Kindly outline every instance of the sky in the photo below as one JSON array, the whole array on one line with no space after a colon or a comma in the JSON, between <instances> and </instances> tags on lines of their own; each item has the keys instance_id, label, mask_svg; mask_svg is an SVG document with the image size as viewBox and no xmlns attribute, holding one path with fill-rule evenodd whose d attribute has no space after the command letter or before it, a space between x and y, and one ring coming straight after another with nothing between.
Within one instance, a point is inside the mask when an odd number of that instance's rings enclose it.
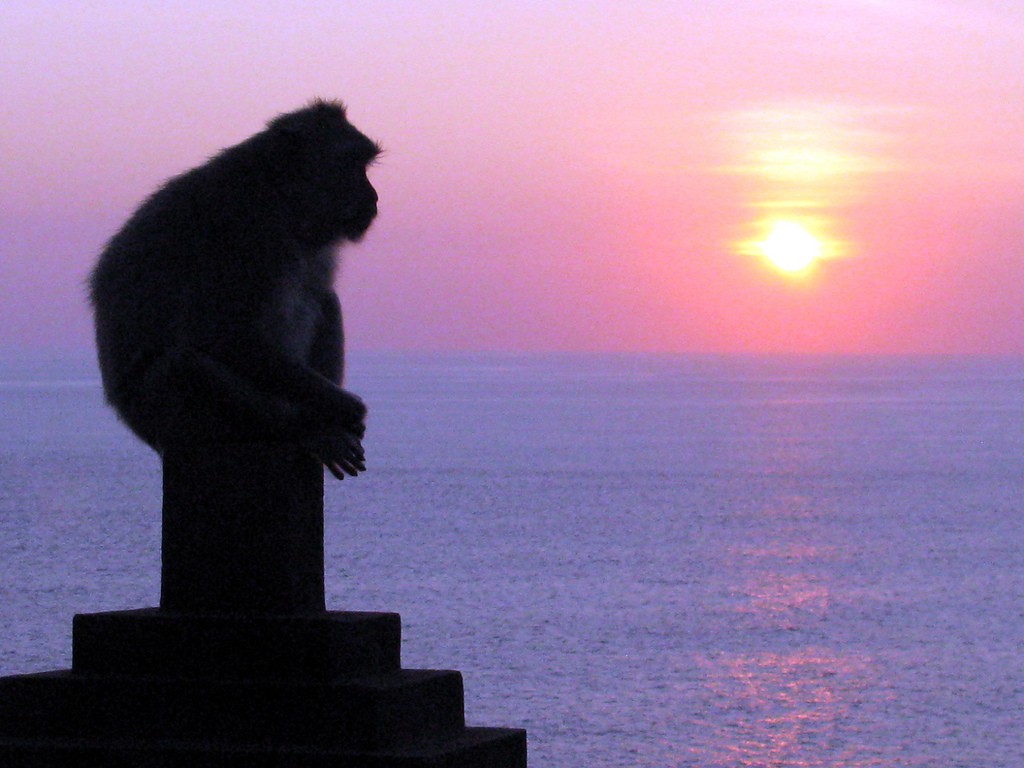
<instances>
[{"instance_id":1,"label":"sky","mask_svg":"<svg viewBox=\"0 0 1024 768\"><path fill-rule=\"evenodd\" d=\"M350 349L428 351L919 354L1022 354L1024 350L1024 7L1018 0L694 0L670 2L469 1L282 2L4 0L0 9L0 354L92 352L92 328L83 283L99 251L139 202L164 180L262 129L267 120L319 96L343 100L353 123L386 147L371 175L381 197L379 218L362 244L344 247L339 282Z\"/></svg>"}]
</instances>

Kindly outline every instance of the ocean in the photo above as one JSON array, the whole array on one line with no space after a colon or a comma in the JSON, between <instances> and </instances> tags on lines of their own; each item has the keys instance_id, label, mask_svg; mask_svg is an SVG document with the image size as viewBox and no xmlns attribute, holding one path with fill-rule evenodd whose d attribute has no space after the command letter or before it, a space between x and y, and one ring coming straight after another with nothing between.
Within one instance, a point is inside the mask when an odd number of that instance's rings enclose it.
<instances>
[{"instance_id":1,"label":"ocean","mask_svg":"<svg viewBox=\"0 0 1024 768\"><path fill-rule=\"evenodd\" d=\"M326 502L327 605L336 610L393 610L403 615L403 665L462 670L469 723L528 728L531 768L672 768L676 766L914 766L1007 768L1024 762L1024 359L650 356L352 355L348 385L368 402L367 474L341 483L328 479ZM68 667L72 614L155 605L159 601L160 465L106 410L92 363L35 360L0 365L0 675Z\"/></svg>"}]
</instances>

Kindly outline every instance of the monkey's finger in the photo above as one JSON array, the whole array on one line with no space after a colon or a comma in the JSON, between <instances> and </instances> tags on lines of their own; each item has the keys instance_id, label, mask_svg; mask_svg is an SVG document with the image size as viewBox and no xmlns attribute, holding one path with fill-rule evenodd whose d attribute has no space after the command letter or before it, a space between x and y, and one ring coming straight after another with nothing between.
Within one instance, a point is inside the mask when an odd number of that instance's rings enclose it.
<instances>
[{"instance_id":1,"label":"monkey's finger","mask_svg":"<svg viewBox=\"0 0 1024 768\"><path fill-rule=\"evenodd\" d=\"M330 458L323 452L314 452L313 454L330 472L336 479L343 480L346 475L356 476L357 472L353 465L343 459ZM361 468L365 471L365 465Z\"/></svg>"},{"instance_id":2,"label":"monkey's finger","mask_svg":"<svg viewBox=\"0 0 1024 768\"><path fill-rule=\"evenodd\" d=\"M360 471L365 471L365 466L361 466L353 461L345 459L336 459L336 464L347 474L354 477L358 475Z\"/></svg>"},{"instance_id":3,"label":"monkey's finger","mask_svg":"<svg viewBox=\"0 0 1024 768\"><path fill-rule=\"evenodd\" d=\"M323 461L329 467L333 466L334 470L343 472L350 476L355 476L360 472L365 471L366 467L364 458L353 454L351 450L343 443L340 445L335 445L331 447L335 449L325 453L330 457Z\"/></svg>"},{"instance_id":4,"label":"monkey's finger","mask_svg":"<svg viewBox=\"0 0 1024 768\"><path fill-rule=\"evenodd\" d=\"M323 464L333 476L340 480L344 480L344 474L339 465L332 459L325 458L323 454L319 452L314 452L313 456Z\"/></svg>"},{"instance_id":5,"label":"monkey's finger","mask_svg":"<svg viewBox=\"0 0 1024 768\"><path fill-rule=\"evenodd\" d=\"M366 468L365 459L361 446L358 446L358 452L354 451L347 452L344 458L344 462L350 465L355 469L359 471L365 471Z\"/></svg>"},{"instance_id":6,"label":"monkey's finger","mask_svg":"<svg viewBox=\"0 0 1024 768\"><path fill-rule=\"evenodd\" d=\"M323 462L325 466L328 470L336 479L340 480L344 480L345 474L338 465L333 462Z\"/></svg>"},{"instance_id":7,"label":"monkey's finger","mask_svg":"<svg viewBox=\"0 0 1024 768\"><path fill-rule=\"evenodd\" d=\"M344 441L338 452L349 458L359 461L365 461L365 453L360 444L357 442Z\"/></svg>"},{"instance_id":8,"label":"monkey's finger","mask_svg":"<svg viewBox=\"0 0 1024 768\"><path fill-rule=\"evenodd\" d=\"M358 436L352 433L343 433L341 437L345 444L347 449L355 457L361 461L365 459L365 452Z\"/></svg>"},{"instance_id":9,"label":"monkey's finger","mask_svg":"<svg viewBox=\"0 0 1024 768\"><path fill-rule=\"evenodd\" d=\"M343 464L348 463L360 469L365 469L365 454L361 445L355 438L345 432L325 442L324 453L329 456L335 461Z\"/></svg>"}]
</instances>

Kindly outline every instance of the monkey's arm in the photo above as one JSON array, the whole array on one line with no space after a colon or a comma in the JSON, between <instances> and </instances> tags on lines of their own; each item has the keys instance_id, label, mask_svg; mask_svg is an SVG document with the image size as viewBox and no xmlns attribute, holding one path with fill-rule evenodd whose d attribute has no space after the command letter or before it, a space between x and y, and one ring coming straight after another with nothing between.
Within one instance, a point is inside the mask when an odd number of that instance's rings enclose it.
<instances>
[{"instance_id":1,"label":"monkey's arm","mask_svg":"<svg viewBox=\"0 0 1024 768\"><path fill-rule=\"evenodd\" d=\"M328 291L321 302L320 316L310 354L310 364L313 369L331 381L340 384L344 374L344 337L340 303L335 291ZM346 474L355 475L357 471L365 470L365 462L361 444L356 444L358 464L353 465L349 454L352 449L350 442L355 436L343 432L341 437L318 437L310 447L313 452L336 478L343 479Z\"/></svg>"},{"instance_id":2,"label":"monkey's arm","mask_svg":"<svg viewBox=\"0 0 1024 768\"><path fill-rule=\"evenodd\" d=\"M202 264L177 332L177 346L195 356L196 365L207 368L229 407L247 409L255 424L264 424L269 432L285 439L306 444L312 439L345 437L341 442L347 447L355 437L356 446L339 448L333 439L331 454L347 461L362 457L357 441L363 436L366 408L359 398L343 389L309 364L311 346L326 347L331 333L318 331L325 318L333 321L338 312L329 290L311 296L291 272L295 262L253 248L248 261L211 260ZM341 367L324 352L326 368ZM302 320L312 311L311 328ZM263 402L272 402L275 406L264 410ZM237 398L238 390L248 394Z\"/></svg>"},{"instance_id":3,"label":"monkey's arm","mask_svg":"<svg viewBox=\"0 0 1024 768\"><path fill-rule=\"evenodd\" d=\"M258 330L259 326L242 322L226 329L213 329L211 334L191 345L201 355L210 358L263 393L281 399L294 408L295 422L291 427L305 433L330 432L340 427L361 437L366 410L361 400L293 356L281 342L267 339Z\"/></svg>"},{"instance_id":4,"label":"monkey's arm","mask_svg":"<svg viewBox=\"0 0 1024 768\"><path fill-rule=\"evenodd\" d=\"M310 354L310 364L313 369L334 383L342 384L344 372L344 336L340 303L335 291L328 291L320 303L320 316Z\"/></svg>"}]
</instances>

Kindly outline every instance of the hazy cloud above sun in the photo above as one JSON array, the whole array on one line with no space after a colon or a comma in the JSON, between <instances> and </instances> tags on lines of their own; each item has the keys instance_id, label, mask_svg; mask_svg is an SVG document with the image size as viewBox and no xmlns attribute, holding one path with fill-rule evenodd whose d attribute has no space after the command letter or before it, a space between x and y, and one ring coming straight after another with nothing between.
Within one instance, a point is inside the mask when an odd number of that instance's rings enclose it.
<instances>
[{"instance_id":1,"label":"hazy cloud above sun","mask_svg":"<svg viewBox=\"0 0 1024 768\"><path fill-rule=\"evenodd\" d=\"M894 170L900 163L891 153L897 141L900 118L910 112L911 108L863 107L834 103L784 103L738 110L722 116L723 134L735 163L722 166L721 171L753 177L775 192L791 193L823 203L850 194L866 177Z\"/></svg>"}]
</instances>

